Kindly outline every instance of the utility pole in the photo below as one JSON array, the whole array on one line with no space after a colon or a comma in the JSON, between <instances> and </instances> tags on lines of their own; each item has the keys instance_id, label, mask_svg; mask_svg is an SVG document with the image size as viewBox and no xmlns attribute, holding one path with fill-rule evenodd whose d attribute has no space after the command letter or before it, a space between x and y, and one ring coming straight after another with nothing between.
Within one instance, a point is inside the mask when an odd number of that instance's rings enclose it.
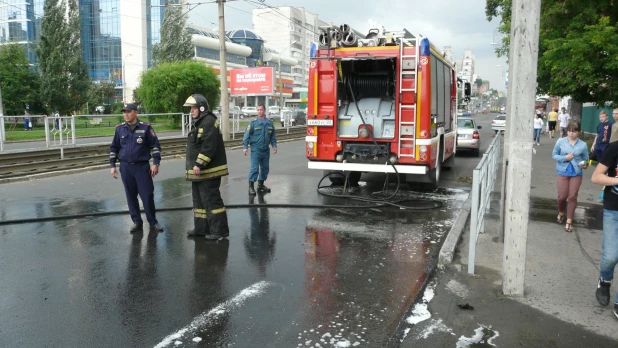
<instances>
[{"instance_id":1,"label":"utility pole","mask_svg":"<svg viewBox=\"0 0 618 348\"><path fill-rule=\"evenodd\" d=\"M283 95L282 91L283 89L283 85L281 67L281 53L279 53L278 65L279 85L279 102L280 120L284 122L283 101ZM290 122L289 118L285 124L287 128L287 132L289 135L289 120Z\"/></svg>"},{"instance_id":2,"label":"utility pole","mask_svg":"<svg viewBox=\"0 0 618 348\"><path fill-rule=\"evenodd\" d=\"M221 131L223 136L223 140L230 140L229 119L229 100L227 76L225 30L224 7L225 0L217 0L219 20L219 33L220 55L220 70L221 92L221 105L222 109L221 116Z\"/></svg>"},{"instance_id":3,"label":"utility pole","mask_svg":"<svg viewBox=\"0 0 618 348\"><path fill-rule=\"evenodd\" d=\"M533 130L533 121L531 112L534 108L537 83L537 73L541 0L513 0L510 39L509 70L514 72L508 91L507 119L504 163L506 178L502 193L505 237L502 273L503 294L508 295L523 295L526 263L528 217L530 200L531 166L533 144L529 136L516 136L523 134L531 134Z\"/></svg>"},{"instance_id":4,"label":"utility pole","mask_svg":"<svg viewBox=\"0 0 618 348\"><path fill-rule=\"evenodd\" d=\"M3 103L1 89L1 85L0 88L0 151L4 151L3 150L5 138L4 115L3 112Z\"/></svg>"}]
</instances>

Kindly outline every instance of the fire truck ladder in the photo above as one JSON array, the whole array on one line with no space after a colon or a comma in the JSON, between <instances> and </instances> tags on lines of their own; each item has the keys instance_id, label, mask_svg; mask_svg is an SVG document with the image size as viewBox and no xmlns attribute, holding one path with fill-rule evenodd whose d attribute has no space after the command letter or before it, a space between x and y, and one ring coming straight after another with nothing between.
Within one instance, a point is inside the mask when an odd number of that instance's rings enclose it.
<instances>
[{"instance_id":1,"label":"fire truck ladder","mask_svg":"<svg viewBox=\"0 0 618 348\"><path fill-rule=\"evenodd\" d=\"M419 46L419 42L423 38L419 35L414 38L400 38L400 45L399 80L399 92L412 92L416 94L418 82L417 76L418 58L420 53ZM417 117L416 106L416 102L412 105L402 105L402 94L400 94L398 106L400 120L399 124L398 153L399 157L415 157L416 131L416 123ZM413 88L403 88L403 76L410 77L411 74L415 80ZM413 115L413 120L401 121L402 117L402 111L406 109L410 110ZM401 154L402 142L406 145L412 145L412 154ZM415 55L404 55L404 46L415 46ZM404 70L404 59L413 59L413 68ZM405 132L408 137L402 137L402 132L405 128L409 130Z\"/></svg>"}]
</instances>

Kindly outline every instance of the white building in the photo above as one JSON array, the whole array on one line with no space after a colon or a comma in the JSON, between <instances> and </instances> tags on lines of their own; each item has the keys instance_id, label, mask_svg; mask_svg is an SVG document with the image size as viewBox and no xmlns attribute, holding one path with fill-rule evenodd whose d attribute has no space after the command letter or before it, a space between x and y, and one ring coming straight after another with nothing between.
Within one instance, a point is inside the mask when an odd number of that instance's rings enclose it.
<instances>
[{"instance_id":1,"label":"white building","mask_svg":"<svg viewBox=\"0 0 618 348\"><path fill-rule=\"evenodd\" d=\"M288 55L296 59L300 62L298 66L293 67L292 73L294 77L294 85L295 89L308 86L309 62L310 49L312 42L317 42L319 38L319 27L329 25L329 24L319 19L317 15L306 11L304 8L298 8L286 6L285 7L253 9L253 28L266 42L268 46L278 51L283 55Z\"/></svg>"},{"instance_id":2,"label":"white building","mask_svg":"<svg viewBox=\"0 0 618 348\"><path fill-rule=\"evenodd\" d=\"M458 77L473 84L475 73L475 57L471 49L466 49L463 56L461 65L461 69L459 70Z\"/></svg>"}]
</instances>

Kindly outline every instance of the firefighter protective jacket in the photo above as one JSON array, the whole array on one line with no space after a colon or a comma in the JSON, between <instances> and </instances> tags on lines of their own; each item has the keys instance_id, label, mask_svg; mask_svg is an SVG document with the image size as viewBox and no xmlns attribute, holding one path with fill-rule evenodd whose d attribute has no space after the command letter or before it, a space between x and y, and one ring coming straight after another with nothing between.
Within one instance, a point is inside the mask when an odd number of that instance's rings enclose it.
<instances>
[{"instance_id":1,"label":"firefighter protective jacket","mask_svg":"<svg viewBox=\"0 0 618 348\"><path fill-rule=\"evenodd\" d=\"M188 136L186 155L186 179L190 181L202 181L224 176L229 174L228 169L224 141L220 129L220 123L215 115L208 111L206 114L194 122L194 127ZM200 168L200 174L194 174L193 169L194 165Z\"/></svg>"}]
</instances>

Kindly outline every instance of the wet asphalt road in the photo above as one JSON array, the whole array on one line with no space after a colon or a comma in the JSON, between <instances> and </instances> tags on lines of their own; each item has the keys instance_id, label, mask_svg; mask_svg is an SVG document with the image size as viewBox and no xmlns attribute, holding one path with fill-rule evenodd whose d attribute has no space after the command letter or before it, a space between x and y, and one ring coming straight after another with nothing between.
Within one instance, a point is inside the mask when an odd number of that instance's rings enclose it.
<instances>
[{"instance_id":1,"label":"wet asphalt road","mask_svg":"<svg viewBox=\"0 0 618 348\"><path fill-rule=\"evenodd\" d=\"M423 197L444 202L442 208L419 212L383 208L368 210L330 209L229 209L228 214L231 232L230 241L215 243L187 238L184 232L192 227L192 213L188 211L158 212L158 219L168 229L162 234L129 234L130 221L127 215L4 226L0 229L0 347L28 346L149 347L155 346L244 347L279 347L384 346L394 334L435 264L440 246L467 194L463 190L447 189L432 193L401 192L400 198ZM0 216L2 220L127 209L121 183L110 178L107 169L94 172L0 186ZM245 192L248 161L239 151L228 151L232 175L223 182L222 194L227 204L264 203L299 203L336 204L342 201L317 195L316 188L320 173L308 172L302 153L304 141L279 145L280 153L272 158L272 174L267 183L273 188L273 193L250 200ZM158 208L191 206L190 185L179 176L182 160L163 161L162 175L155 180L155 200ZM368 195L379 188L364 185L359 194Z\"/></svg>"}]
</instances>

